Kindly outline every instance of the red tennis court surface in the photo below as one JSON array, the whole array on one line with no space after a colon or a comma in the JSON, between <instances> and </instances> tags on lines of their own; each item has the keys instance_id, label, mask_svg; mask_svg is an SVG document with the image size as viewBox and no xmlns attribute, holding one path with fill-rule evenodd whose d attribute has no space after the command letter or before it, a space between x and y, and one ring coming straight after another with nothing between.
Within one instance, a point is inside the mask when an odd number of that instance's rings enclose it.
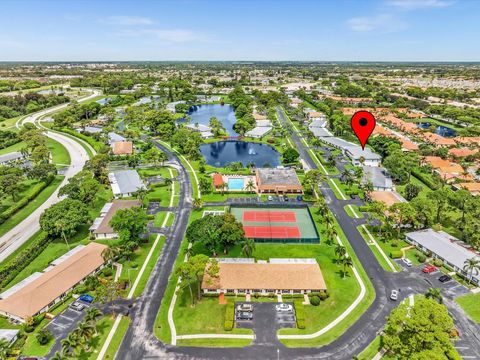
<instances>
[{"instance_id":1,"label":"red tennis court surface","mask_svg":"<svg viewBox=\"0 0 480 360\"><path fill-rule=\"evenodd\" d=\"M296 216L295 212L289 211L245 211L243 214L243 221L246 222L296 222Z\"/></svg>"},{"instance_id":2,"label":"red tennis court surface","mask_svg":"<svg viewBox=\"0 0 480 360\"><path fill-rule=\"evenodd\" d=\"M298 227L294 226L244 226L245 237L250 238L300 238L300 231Z\"/></svg>"}]
</instances>

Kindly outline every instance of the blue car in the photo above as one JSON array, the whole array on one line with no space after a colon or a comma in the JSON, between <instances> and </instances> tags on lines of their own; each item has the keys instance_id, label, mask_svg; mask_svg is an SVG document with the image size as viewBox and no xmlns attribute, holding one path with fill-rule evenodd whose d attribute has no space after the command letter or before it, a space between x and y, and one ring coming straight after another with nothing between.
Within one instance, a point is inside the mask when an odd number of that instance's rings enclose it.
<instances>
[{"instance_id":1,"label":"blue car","mask_svg":"<svg viewBox=\"0 0 480 360\"><path fill-rule=\"evenodd\" d=\"M90 295L86 294L82 294L79 298L79 300L89 303L92 303L94 301L94 297Z\"/></svg>"}]
</instances>

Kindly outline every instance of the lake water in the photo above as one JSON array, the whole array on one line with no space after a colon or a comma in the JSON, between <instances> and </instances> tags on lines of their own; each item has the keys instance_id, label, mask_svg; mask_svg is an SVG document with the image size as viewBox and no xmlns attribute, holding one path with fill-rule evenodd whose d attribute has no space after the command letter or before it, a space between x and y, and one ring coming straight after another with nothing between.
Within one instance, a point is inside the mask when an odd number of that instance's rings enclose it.
<instances>
[{"instance_id":1,"label":"lake water","mask_svg":"<svg viewBox=\"0 0 480 360\"><path fill-rule=\"evenodd\" d=\"M271 168L280 165L280 154L271 146L264 144L240 141L220 141L217 142L200 145L200 151L205 158L207 164L217 167L224 167L228 164L234 162L240 162L245 166L251 163L255 164L256 167L263 167L268 164Z\"/></svg>"},{"instance_id":2,"label":"lake water","mask_svg":"<svg viewBox=\"0 0 480 360\"><path fill-rule=\"evenodd\" d=\"M455 137L457 132L453 129L445 126L439 125L438 125L435 132L437 134L444 137ZM427 122L419 122L421 123L417 123L417 127L423 129L428 129L431 127L431 123Z\"/></svg>"},{"instance_id":3,"label":"lake water","mask_svg":"<svg viewBox=\"0 0 480 360\"><path fill-rule=\"evenodd\" d=\"M202 105L196 105L191 107L188 114L191 118L190 124L194 124L196 123L208 126L211 117L215 117L219 119L222 123L226 130L229 136L238 136L238 134L233 130L233 126L236 121L234 110L232 106L228 104L223 105L219 104L204 104Z\"/></svg>"}]
</instances>

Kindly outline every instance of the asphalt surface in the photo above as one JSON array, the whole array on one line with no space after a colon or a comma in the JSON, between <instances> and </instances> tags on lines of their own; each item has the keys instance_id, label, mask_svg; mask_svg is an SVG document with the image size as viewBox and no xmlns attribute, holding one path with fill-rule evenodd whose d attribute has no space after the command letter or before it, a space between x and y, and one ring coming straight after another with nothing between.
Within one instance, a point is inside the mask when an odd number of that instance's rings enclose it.
<instances>
[{"instance_id":1,"label":"asphalt surface","mask_svg":"<svg viewBox=\"0 0 480 360\"><path fill-rule=\"evenodd\" d=\"M220 348L188 347L165 345L154 336L153 327L176 258L186 229L191 208L191 182L188 174L175 154L158 144L155 144L179 164L180 200L171 233L167 235L166 243L143 294L137 301L131 312L132 322L117 354L117 359L240 359L326 359L339 360L350 359L361 352L377 335L382 329L391 310L399 304L388 299L391 289L399 289L399 301L414 293L425 293L433 283L437 287L435 275L422 277L417 269L407 270L397 273L388 273L381 268L371 250L357 230L357 226L363 223L366 219L353 219L344 212L344 206L351 203L359 204L359 200L338 201L327 185L320 188L327 200L328 206L333 213L363 266L375 290L375 300L356 322L330 344L317 348L287 348L272 336L278 322L269 305L256 305L260 311L255 315L251 325L259 332L252 345L244 348ZM471 322L453 300L450 290L444 292L446 304L460 331L461 339L465 352L480 357L479 326ZM306 150L298 135L293 132L292 138L304 162L313 169L318 168ZM280 121L288 122L283 113L279 110Z\"/></svg>"},{"instance_id":2,"label":"asphalt surface","mask_svg":"<svg viewBox=\"0 0 480 360\"><path fill-rule=\"evenodd\" d=\"M39 219L43 211L55 203L62 199L58 195L59 189L66 184L69 179L82 170L83 166L89 157L85 149L76 141L69 137L56 132L46 131L45 135L60 143L65 147L69 154L72 162L64 174L65 178L62 182L46 201L22 221L0 238L0 261L2 261L27 241L40 229ZM35 123L43 116L60 110L67 107L69 104L63 104L58 106L40 111L25 118L23 122ZM81 102L88 100L100 94L97 90L91 95L78 101ZM19 128L20 123L16 124Z\"/></svg>"}]
</instances>

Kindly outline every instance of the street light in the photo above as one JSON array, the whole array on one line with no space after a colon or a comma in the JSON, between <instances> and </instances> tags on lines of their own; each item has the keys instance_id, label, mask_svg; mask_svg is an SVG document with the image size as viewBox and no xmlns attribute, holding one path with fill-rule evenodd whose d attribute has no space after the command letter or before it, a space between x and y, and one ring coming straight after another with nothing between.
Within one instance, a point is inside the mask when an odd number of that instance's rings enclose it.
<instances>
[{"instance_id":1,"label":"street light","mask_svg":"<svg viewBox=\"0 0 480 360\"><path fill-rule=\"evenodd\" d=\"M281 359L280 358L280 351L281 350L277 349L277 360Z\"/></svg>"}]
</instances>

